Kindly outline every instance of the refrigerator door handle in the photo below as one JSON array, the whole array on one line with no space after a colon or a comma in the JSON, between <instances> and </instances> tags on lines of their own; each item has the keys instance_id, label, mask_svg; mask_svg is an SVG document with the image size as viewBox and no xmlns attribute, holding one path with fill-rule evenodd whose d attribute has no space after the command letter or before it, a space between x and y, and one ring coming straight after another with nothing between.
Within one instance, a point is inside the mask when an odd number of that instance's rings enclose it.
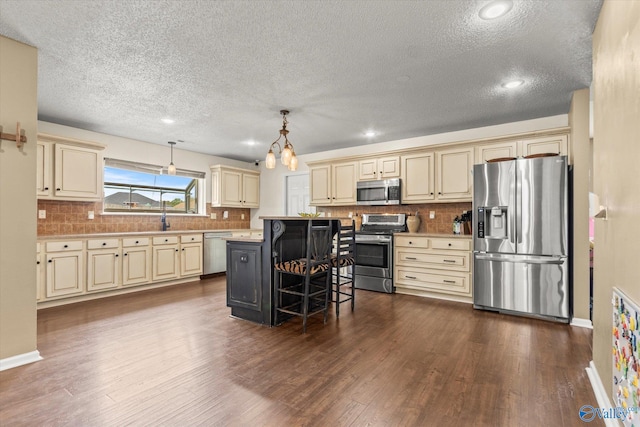
<instances>
[{"instance_id":1,"label":"refrigerator door handle","mask_svg":"<svg viewBox=\"0 0 640 427\"><path fill-rule=\"evenodd\" d=\"M486 260L499 262L525 263L530 264L562 264L566 261L566 257L521 257L503 256L492 254L481 254L475 253L475 259L480 260Z\"/></svg>"}]
</instances>

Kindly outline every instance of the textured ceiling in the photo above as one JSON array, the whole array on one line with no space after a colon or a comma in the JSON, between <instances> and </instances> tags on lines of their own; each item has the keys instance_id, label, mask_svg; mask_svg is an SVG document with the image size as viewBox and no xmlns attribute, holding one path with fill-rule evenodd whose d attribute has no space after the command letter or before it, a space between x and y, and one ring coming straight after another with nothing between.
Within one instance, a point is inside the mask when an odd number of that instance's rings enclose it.
<instances>
[{"instance_id":1,"label":"textured ceiling","mask_svg":"<svg viewBox=\"0 0 640 427\"><path fill-rule=\"evenodd\" d=\"M591 85L591 38L602 0L514 1L510 13L491 22L480 19L477 11L488 1L403 1L399 0L301 1L236 1L0 0L0 34L39 48L38 103L40 120L166 145L169 140L185 140L176 148L244 160L262 159L281 126L280 109L290 109L290 139L300 154L568 113L572 91ZM514 78L524 79L527 84L511 91L500 87L503 82ZM370 128L380 133L368 140L363 133ZM176 120L170 126L160 121L165 116Z\"/></svg>"}]
</instances>

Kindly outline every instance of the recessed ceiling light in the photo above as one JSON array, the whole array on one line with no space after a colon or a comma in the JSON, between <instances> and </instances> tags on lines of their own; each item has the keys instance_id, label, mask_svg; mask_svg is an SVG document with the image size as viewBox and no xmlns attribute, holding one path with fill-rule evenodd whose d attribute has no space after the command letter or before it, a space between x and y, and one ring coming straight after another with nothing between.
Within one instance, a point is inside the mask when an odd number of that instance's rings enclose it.
<instances>
[{"instance_id":1,"label":"recessed ceiling light","mask_svg":"<svg viewBox=\"0 0 640 427\"><path fill-rule=\"evenodd\" d=\"M511 10L513 3L511 0L497 0L489 3L482 7L479 12L479 16L483 19L488 20L495 19L505 14Z\"/></svg>"},{"instance_id":2,"label":"recessed ceiling light","mask_svg":"<svg viewBox=\"0 0 640 427\"><path fill-rule=\"evenodd\" d=\"M246 145L253 146L257 145L259 144L255 141L253 140L249 140L245 142Z\"/></svg>"},{"instance_id":3,"label":"recessed ceiling light","mask_svg":"<svg viewBox=\"0 0 640 427\"><path fill-rule=\"evenodd\" d=\"M515 88L520 86L524 84L524 80L517 79L519 80L515 80L503 83L502 86L503 87L509 89Z\"/></svg>"},{"instance_id":4,"label":"recessed ceiling light","mask_svg":"<svg viewBox=\"0 0 640 427\"><path fill-rule=\"evenodd\" d=\"M173 124L175 121L173 119L169 118L165 118L161 119L162 122L166 124Z\"/></svg>"},{"instance_id":5,"label":"recessed ceiling light","mask_svg":"<svg viewBox=\"0 0 640 427\"><path fill-rule=\"evenodd\" d=\"M365 132L365 136L370 138L375 136L378 134L375 131L371 130Z\"/></svg>"}]
</instances>

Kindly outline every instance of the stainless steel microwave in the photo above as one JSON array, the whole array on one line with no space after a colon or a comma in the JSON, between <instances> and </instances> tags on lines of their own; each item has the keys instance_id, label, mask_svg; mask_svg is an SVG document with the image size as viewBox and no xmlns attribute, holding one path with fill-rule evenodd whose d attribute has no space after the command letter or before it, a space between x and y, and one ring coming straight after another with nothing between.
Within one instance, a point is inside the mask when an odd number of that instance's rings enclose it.
<instances>
[{"instance_id":1,"label":"stainless steel microwave","mask_svg":"<svg viewBox=\"0 0 640 427\"><path fill-rule=\"evenodd\" d=\"M394 179L363 181L357 182L357 205L399 205L401 202L401 181L398 177Z\"/></svg>"}]
</instances>

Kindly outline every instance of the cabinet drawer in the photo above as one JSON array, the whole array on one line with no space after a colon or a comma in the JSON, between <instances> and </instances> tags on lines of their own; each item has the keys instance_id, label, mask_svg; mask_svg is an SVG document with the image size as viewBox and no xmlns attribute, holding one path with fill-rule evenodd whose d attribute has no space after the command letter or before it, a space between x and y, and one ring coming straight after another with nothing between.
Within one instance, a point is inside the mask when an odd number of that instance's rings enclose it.
<instances>
[{"instance_id":1,"label":"cabinet drawer","mask_svg":"<svg viewBox=\"0 0 640 427\"><path fill-rule=\"evenodd\" d=\"M449 254L441 253L437 253L427 250L415 250L411 249L397 248L396 253L396 258L395 262L400 265L422 268L430 268L469 272L470 268L469 263L470 255L466 253L453 253Z\"/></svg>"},{"instance_id":2,"label":"cabinet drawer","mask_svg":"<svg viewBox=\"0 0 640 427\"><path fill-rule=\"evenodd\" d=\"M470 275L466 273L443 273L431 270L420 270L414 269L398 268L396 281L398 286L416 289L431 290L444 293L470 295Z\"/></svg>"},{"instance_id":3,"label":"cabinet drawer","mask_svg":"<svg viewBox=\"0 0 640 427\"><path fill-rule=\"evenodd\" d=\"M89 240L87 240L87 249L97 249L116 248L118 247L119 239L116 238L112 239Z\"/></svg>"},{"instance_id":4,"label":"cabinet drawer","mask_svg":"<svg viewBox=\"0 0 640 427\"><path fill-rule=\"evenodd\" d=\"M180 236L180 239L181 243L189 243L202 242L203 238L203 234L194 234L192 235L184 235Z\"/></svg>"},{"instance_id":5,"label":"cabinet drawer","mask_svg":"<svg viewBox=\"0 0 640 427\"><path fill-rule=\"evenodd\" d=\"M147 246L149 243L149 238L145 237L136 237L132 238L124 238L123 241L123 247Z\"/></svg>"},{"instance_id":6,"label":"cabinet drawer","mask_svg":"<svg viewBox=\"0 0 640 427\"><path fill-rule=\"evenodd\" d=\"M431 248L439 250L463 250L467 251L470 250L471 241L467 239L459 238L454 239L431 239Z\"/></svg>"},{"instance_id":7,"label":"cabinet drawer","mask_svg":"<svg viewBox=\"0 0 640 427\"><path fill-rule=\"evenodd\" d=\"M178 236L159 236L157 237L153 237L153 245L158 245L177 244L178 242Z\"/></svg>"},{"instance_id":8,"label":"cabinet drawer","mask_svg":"<svg viewBox=\"0 0 640 427\"><path fill-rule=\"evenodd\" d=\"M395 236L395 245L399 247L407 247L422 248L424 249L429 247L429 238L425 237L415 236Z\"/></svg>"},{"instance_id":9,"label":"cabinet drawer","mask_svg":"<svg viewBox=\"0 0 640 427\"><path fill-rule=\"evenodd\" d=\"M62 241L60 242L46 242L46 251L49 252L74 251L83 250L83 241Z\"/></svg>"}]
</instances>

